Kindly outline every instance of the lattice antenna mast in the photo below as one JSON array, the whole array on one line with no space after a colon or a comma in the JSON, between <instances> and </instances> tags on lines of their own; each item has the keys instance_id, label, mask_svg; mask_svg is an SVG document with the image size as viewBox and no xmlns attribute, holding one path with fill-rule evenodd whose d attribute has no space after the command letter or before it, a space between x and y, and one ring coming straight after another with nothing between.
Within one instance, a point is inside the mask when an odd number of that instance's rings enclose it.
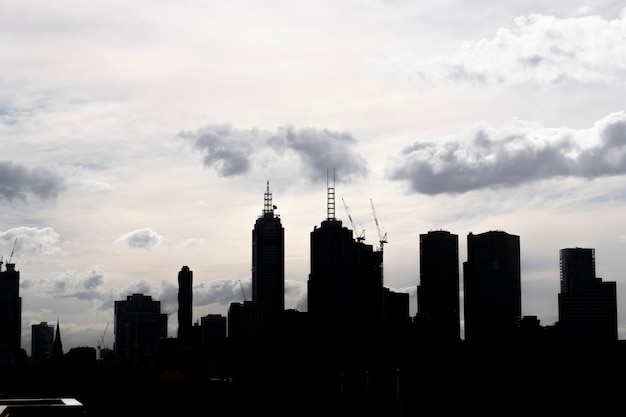
<instances>
[{"instance_id":1,"label":"lattice antenna mast","mask_svg":"<svg viewBox=\"0 0 626 417\"><path fill-rule=\"evenodd\" d=\"M335 171L333 168L333 185L334 186L330 187L329 180L329 174L327 168L327 220L336 220L335 213Z\"/></svg>"},{"instance_id":2,"label":"lattice antenna mast","mask_svg":"<svg viewBox=\"0 0 626 417\"><path fill-rule=\"evenodd\" d=\"M272 194L270 191L269 185L269 181L267 181L267 187L266 191L264 195L264 203L263 214L273 214L275 208L277 207L272 204Z\"/></svg>"}]
</instances>

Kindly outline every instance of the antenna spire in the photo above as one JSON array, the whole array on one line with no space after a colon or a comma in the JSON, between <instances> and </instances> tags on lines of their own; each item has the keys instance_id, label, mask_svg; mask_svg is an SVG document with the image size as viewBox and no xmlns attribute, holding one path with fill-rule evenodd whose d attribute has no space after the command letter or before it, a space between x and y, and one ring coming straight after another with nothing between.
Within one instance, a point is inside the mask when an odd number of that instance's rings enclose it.
<instances>
[{"instance_id":1,"label":"antenna spire","mask_svg":"<svg viewBox=\"0 0 626 417\"><path fill-rule=\"evenodd\" d=\"M277 207L272 204L272 194L270 191L269 185L269 181L267 181L267 187L266 191L264 195L264 203L263 214L273 214L273 210L277 208Z\"/></svg>"},{"instance_id":2,"label":"antenna spire","mask_svg":"<svg viewBox=\"0 0 626 417\"><path fill-rule=\"evenodd\" d=\"M327 168L327 220L335 220L335 169L333 169L333 185L334 186L330 187L329 182L329 173Z\"/></svg>"}]
</instances>

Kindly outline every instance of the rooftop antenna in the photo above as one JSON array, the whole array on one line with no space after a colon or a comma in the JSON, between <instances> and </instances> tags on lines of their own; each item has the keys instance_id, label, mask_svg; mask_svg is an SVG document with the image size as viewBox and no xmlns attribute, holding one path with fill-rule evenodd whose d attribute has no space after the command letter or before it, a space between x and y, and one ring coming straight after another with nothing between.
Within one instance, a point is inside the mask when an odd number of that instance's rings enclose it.
<instances>
[{"instance_id":1,"label":"rooftop antenna","mask_svg":"<svg viewBox=\"0 0 626 417\"><path fill-rule=\"evenodd\" d=\"M329 182L329 172L327 168L327 220L336 220L335 215L335 169L333 169L333 185L334 186L330 187Z\"/></svg>"},{"instance_id":2,"label":"rooftop antenna","mask_svg":"<svg viewBox=\"0 0 626 417\"><path fill-rule=\"evenodd\" d=\"M267 187L266 191L264 195L264 203L263 214L273 214L273 210L278 208L276 206L272 204L272 194L270 191L269 185L269 181L267 181Z\"/></svg>"}]
</instances>

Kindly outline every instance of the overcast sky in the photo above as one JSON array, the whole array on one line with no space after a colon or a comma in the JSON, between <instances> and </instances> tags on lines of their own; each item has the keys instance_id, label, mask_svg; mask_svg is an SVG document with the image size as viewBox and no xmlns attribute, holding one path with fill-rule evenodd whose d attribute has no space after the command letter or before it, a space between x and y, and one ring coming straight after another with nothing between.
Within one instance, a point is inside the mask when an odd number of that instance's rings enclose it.
<instances>
[{"instance_id":1,"label":"overcast sky","mask_svg":"<svg viewBox=\"0 0 626 417\"><path fill-rule=\"evenodd\" d=\"M335 170L336 213L346 226L364 230L366 244L379 245L374 211L382 234L386 232L384 285L411 294L411 315L417 311L415 289L419 282L419 234L440 229L459 235L460 264L467 259L466 234L500 230L520 236L522 277L522 315L536 315L544 326L558 322L559 249L571 247L595 248L597 277L617 283L620 339L626 338L626 220L626 10L619 1L392 1L156 1L0 0L0 254L15 263L21 275L23 346L30 354L31 324L60 321L64 351L76 346L113 346L114 302L136 292L153 296L169 316L169 337L177 336L177 273L186 264L194 273L194 321L207 314L227 314L229 304L250 295L251 230L262 211L267 180L286 231L286 307L305 311L310 232L326 218L327 172Z\"/></svg>"}]
</instances>

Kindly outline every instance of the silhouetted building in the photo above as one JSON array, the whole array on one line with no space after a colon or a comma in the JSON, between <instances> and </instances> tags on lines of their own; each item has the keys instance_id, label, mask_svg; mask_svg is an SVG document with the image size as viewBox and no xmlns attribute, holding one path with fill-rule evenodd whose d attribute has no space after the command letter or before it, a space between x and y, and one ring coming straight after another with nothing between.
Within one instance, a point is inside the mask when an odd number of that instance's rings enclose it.
<instances>
[{"instance_id":1,"label":"silhouetted building","mask_svg":"<svg viewBox=\"0 0 626 417\"><path fill-rule=\"evenodd\" d=\"M191 341L193 337L193 331L192 326L193 322L192 317L192 304L193 296L192 291L193 277L193 273L188 266L183 266L178 274L178 328L177 337L182 341Z\"/></svg>"},{"instance_id":2,"label":"silhouetted building","mask_svg":"<svg viewBox=\"0 0 626 417\"><path fill-rule=\"evenodd\" d=\"M33 324L31 327L31 357L32 365L36 366L40 364L51 357L54 338L55 327L46 322L42 322L39 324Z\"/></svg>"},{"instance_id":3,"label":"silhouetted building","mask_svg":"<svg viewBox=\"0 0 626 417\"><path fill-rule=\"evenodd\" d=\"M226 317L219 314L208 314L203 317L202 316L200 325L201 329L201 343L206 346L213 346L218 343L223 343L227 335L227 321Z\"/></svg>"},{"instance_id":4,"label":"silhouetted building","mask_svg":"<svg viewBox=\"0 0 626 417\"><path fill-rule=\"evenodd\" d=\"M21 305L22 301L19 294L20 272L15 270L15 263L6 263L6 271L1 271L2 265L0 261L0 369L14 369L20 356L21 346Z\"/></svg>"},{"instance_id":5,"label":"silhouetted building","mask_svg":"<svg viewBox=\"0 0 626 417\"><path fill-rule=\"evenodd\" d=\"M270 307L280 312L284 311L284 231L280 217L273 212L277 208L272 202L272 194L269 190L269 180L264 197L264 205L262 213L256 220L252 233L252 301L265 303Z\"/></svg>"},{"instance_id":6,"label":"silhouetted building","mask_svg":"<svg viewBox=\"0 0 626 417\"><path fill-rule=\"evenodd\" d=\"M458 245L458 236L447 231L441 230L437 231L431 231L426 234L420 234L420 283L417 287L417 312L426 321L425 325L428 336L433 338L433 340L447 342L460 340L459 264Z\"/></svg>"},{"instance_id":7,"label":"silhouetted building","mask_svg":"<svg viewBox=\"0 0 626 417\"><path fill-rule=\"evenodd\" d=\"M311 267L308 282L308 312L313 325L321 334L337 337L357 343L358 338L378 329L383 321L383 298L382 251L374 251L372 246L354 239L352 230L342 226L342 221L335 218L335 194L334 187L328 187L327 218L310 233L310 261Z\"/></svg>"},{"instance_id":8,"label":"silhouetted building","mask_svg":"<svg viewBox=\"0 0 626 417\"><path fill-rule=\"evenodd\" d=\"M409 297L409 293L403 292L397 292L393 291L388 288L383 288L384 316L384 323L388 325L407 324L411 323Z\"/></svg>"},{"instance_id":9,"label":"silhouetted building","mask_svg":"<svg viewBox=\"0 0 626 417\"><path fill-rule=\"evenodd\" d=\"M519 236L509 234L502 231L491 231L480 234L469 233L467 237L468 260L463 264L464 270L464 308L465 340L469 342L493 342L498 341L509 342L518 337L521 319L521 284L520 261L520 243Z\"/></svg>"},{"instance_id":10,"label":"silhouetted building","mask_svg":"<svg viewBox=\"0 0 626 417\"><path fill-rule=\"evenodd\" d=\"M168 316L160 311L160 301L153 300L151 296L140 294L132 294L123 301L115 301L114 305L115 313L114 324L115 342L114 349L116 357L128 361L134 365L141 365L150 364L158 352L160 340L167 337L167 328Z\"/></svg>"},{"instance_id":11,"label":"silhouetted building","mask_svg":"<svg viewBox=\"0 0 626 417\"><path fill-rule=\"evenodd\" d=\"M558 296L559 319L558 324L559 333L567 342L580 344L599 343L612 343L617 341L617 307L616 282L602 282L602 279L595 276L595 250L588 248L568 248L560 250L560 287L561 291Z\"/></svg>"},{"instance_id":12,"label":"silhouetted building","mask_svg":"<svg viewBox=\"0 0 626 417\"><path fill-rule=\"evenodd\" d=\"M63 350L60 329L59 321L57 318L57 321L55 333L55 337L53 342L52 351L52 355L51 355L53 359L60 359L62 358L64 353Z\"/></svg>"}]
</instances>

